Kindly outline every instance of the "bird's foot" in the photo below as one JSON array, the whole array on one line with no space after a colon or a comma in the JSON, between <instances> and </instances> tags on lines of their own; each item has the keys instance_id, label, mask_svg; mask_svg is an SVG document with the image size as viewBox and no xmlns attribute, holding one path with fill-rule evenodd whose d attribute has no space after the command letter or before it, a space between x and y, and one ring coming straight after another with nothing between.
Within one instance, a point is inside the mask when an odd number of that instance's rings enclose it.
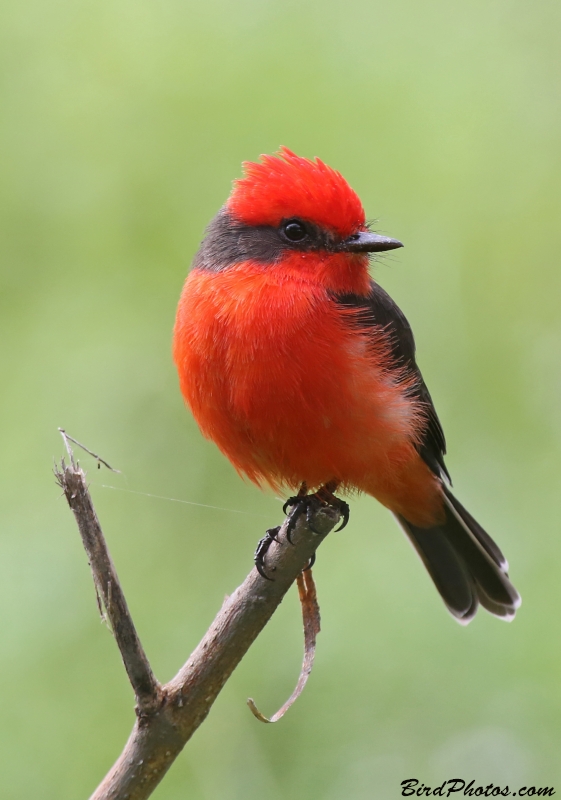
<instances>
[{"instance_id":1,"label":"bird's foot","mask_svg":"<svg viewBox=\"0 0 561 800\"><path fill-rule=\"evenodd\" d=\"M316 495L323 504L329 505L337 509L341 515L342 521L338 528L334 531L337 532L343 530L349 522L350 514L350 507L347 502L335 496L334 493L337 488L337 484L335 482L331 482L321 487L316 494Z\"/></svg>"},{"instance_id":2,"label":"bird's foot","mask_svg":"<svg viewBox=\"0 0 561 800\"><path fill-rule=\"evenodd\" d=\"M345 528L348 523L350 515L350 508L348 503L334 495L338 485L334 480L321 487L315 494L309 495L305 494L305 484L297 496L291 497L286 501L283 507L283 512L286 514L289 507L293 509L290 515L289 529L287 532L287 538L292 544L290 535L295 526L297 519L304 510L306 511L306 518L309 528L315 533L320 533L313 526L312 521L314 512L323 505L328 505L333 507L338 510L341 515L342 521L336 532Z\"/></svg>"},{"instance_id":3,"label":"bird's foot","mask_svg":"<svg viewBox=\"0 0 561 800\"><path fill-rule=\"evenodd\" d=\"M273 541L278 542L280 541L277 537L280 530L280 526L267 530L265 535L259 542L255 551L254 558L254 563L257 570L262 577L267 580L274 580L267 575L264 562L265 556Z\"/></svg>"},{"instance_id":4,"label":"bird's foot","mask_svg":"<svg viewBox=\"0 0 561 800\"><path fill-rule=\"evenodd\" d=\"M254 558L254 563L257 570L264 579L272 581L273 579L265 572L265 557L273 541L280 542L280 541L277 537L280 530L280 526L267 530L265 535L259 542L255 551ZM310 559L308 564L305 568L305 570L309 570L314 565L316 558L315 552Z\"/></svg>"},{"instance_id":5,"label":"bird's foot","mask_svg":"<svg viewBox=\"0 0 561 800\"><path fill-rule=\"evenodd\" d=\"M298 495L288 498L283 507L283 513L287 514L290 507L289 519L286 530L286 536L289 543L293 544L292 539L292 535L299 517L304 513L306 514L306 521L311 531L320 536L321 532L315 529L313 525L313 518L316 511L324 504L317 494L307 495L303 495L299 493Z\"/></svg>"},{"instance_id":6,"label":"bird's foot","mask_svg":"<svg viewBox=\"0 0 561 800\"><path fill-rule=\"evenodd\" d=\"M288 514L288 522L286 528L286 539L292 545L292 534L301 515L305 512L307 525L314 534L323 535L313 525L314 515L320 507L328 505L337 509L341 515L342 521L340 525L336 530L340 532L349 522L350 509L347 503L334 495L338 484L334 481L323 485L316 493L308 495L305 482L302 486L298 494L287 499L283 506L283 513ZM274 580L265 571L265 557L273 541L279 542L278 536L281 526L267 530L263 538L259 542L254 555L254 562L257 570L262 577L268 580ZM314 554L305 569L311 569L316 559Z\"/></svg>"}]
</instances>

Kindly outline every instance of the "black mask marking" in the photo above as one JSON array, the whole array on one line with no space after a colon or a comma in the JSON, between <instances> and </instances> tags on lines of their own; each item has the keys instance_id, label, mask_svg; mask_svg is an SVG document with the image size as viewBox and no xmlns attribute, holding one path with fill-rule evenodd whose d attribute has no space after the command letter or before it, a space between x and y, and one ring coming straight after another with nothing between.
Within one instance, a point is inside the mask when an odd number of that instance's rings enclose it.
<instances>
[{"instance_id":1,"label":"black mask marking","mask_svg":"<svg viewBox=\"0 0 561 800\"><path fill-rule=\"evenodd\" d=\"M250 260L266 264L278 262L285 251L297 251L301 252L318 251L335 252L339 241L326 231L307 221L293 218L283 221L278 228L270 226L251 226L234 219L223 207L207 227L205 237L194 259L193 268L214 271L220 271L242 261ZM300 241L293 241L289 238L291 231L288 226L296 223L304 227L306 235Z\"/></svg>"}]
</instances>

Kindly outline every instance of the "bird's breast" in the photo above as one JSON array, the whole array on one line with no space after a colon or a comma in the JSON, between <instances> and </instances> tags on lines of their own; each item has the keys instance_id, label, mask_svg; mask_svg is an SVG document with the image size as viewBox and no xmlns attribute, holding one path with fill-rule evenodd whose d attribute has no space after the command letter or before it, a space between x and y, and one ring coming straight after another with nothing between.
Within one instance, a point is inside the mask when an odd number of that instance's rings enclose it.
<instances>
[{"instance_id":1,"label":"bird's breast","mask_svg":"<svg viewBox=\"0 0 561 800\"><path fill-rule=\"evenodd\" d=\"M392 364L383 332L366 337L343 308L336 303L321 285L295 280L261 268L249 269L245 266L218 272L192 270L182 294L174 334L174 355L178 368L182 392L204 434L216 442L238 470L254 481L297 486L304 479L312 487L337 477L349 487L363 486L365 474L384 475L412 457L420 417Z\"/></svg>"}]
</instances>

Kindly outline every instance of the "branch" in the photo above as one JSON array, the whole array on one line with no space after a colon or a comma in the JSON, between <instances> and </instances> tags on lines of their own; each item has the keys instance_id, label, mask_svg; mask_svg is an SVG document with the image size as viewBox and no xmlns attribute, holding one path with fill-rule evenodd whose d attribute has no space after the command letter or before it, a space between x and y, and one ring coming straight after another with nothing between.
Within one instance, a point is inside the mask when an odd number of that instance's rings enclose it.
<instances>
[{"instance_id":1,"label":"branch","mask_svg":"<svg viewBox=\"0 0 561 800\"><path fill-rule=\"evenodd\" d=\"M339 520L339 512L327 505L314 512L311 523L318 534L311 531L304 515L300 516L291 535L294 547L286 543L286 518L279 534L279 543L274 542L267 553L267 571L275 577L273 581L264 580L254 568L245 580L225 602L201 642L175 677L165 685L160 685L154 675L136 632L87 487L85 474L74 459L67 436L65 442L70 458L68 465L63 459L55 475L76 518L92 571L96 588L104 606L136 698L137 720L121 756L89 800L143 800L150 796L186 743L206 717L220 691L253 642L269 620L292 584L308 563L317 548Z\"/></svg>"},{"instance_id":2,"label":"branch","mask_svg":"<svg viewBox=\"0 0 561 800\"><path fill-rule=\"evenodd\" d=\"M75 461L70 450L70 462L67 466L62 459L60 471L55 471L56 479L64 492L69 505L75 516L92 573L98 598L103 605L112 631L116 640L131 684L136 697L138 714L149 713L161 704L161 688L153 673L136 631L114 566L111 558L86 484L85 475Z\"/></svg>"}]
</instances>

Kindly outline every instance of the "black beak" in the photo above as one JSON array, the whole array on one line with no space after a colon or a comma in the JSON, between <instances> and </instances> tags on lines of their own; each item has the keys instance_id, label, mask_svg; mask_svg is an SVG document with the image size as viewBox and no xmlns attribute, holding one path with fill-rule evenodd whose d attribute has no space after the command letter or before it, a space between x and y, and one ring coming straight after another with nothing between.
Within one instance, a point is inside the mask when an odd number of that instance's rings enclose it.
<instances>
[{"instance_id":1,"label":"black beak","mask_svg":"<svg viewBox=\"0 0 561 800\"><path fill-rule=\"evenodd\" d=\"M355 253L370 252L380 252L399 248L404 246L400 241L373 233L369 231L361 231L340 243L338 249L342 251Z\"/></svg>"}]
</instances>

